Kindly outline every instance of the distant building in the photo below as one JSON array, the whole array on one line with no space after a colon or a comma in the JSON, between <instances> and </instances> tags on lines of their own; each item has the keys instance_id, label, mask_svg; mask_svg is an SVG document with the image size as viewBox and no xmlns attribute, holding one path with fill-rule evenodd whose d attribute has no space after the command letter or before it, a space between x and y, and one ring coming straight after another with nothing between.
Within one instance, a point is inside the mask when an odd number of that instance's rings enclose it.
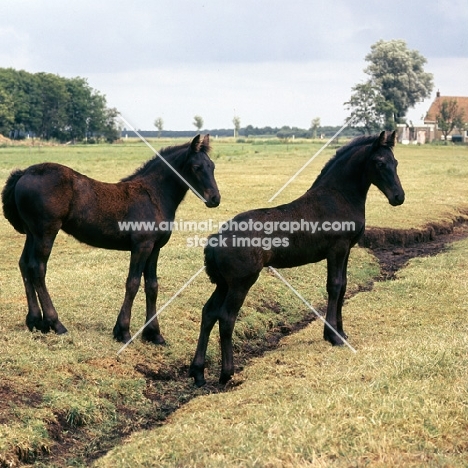
<instances>
[{"instance_id":1,"label":"distant building","mask_svg":"<svg viewBox=\"0 0 468 468\"><path fill-rule=\"evenodd\" d=\"M398 141L403 144L417 144L421 145L428 142L429 126L425 125L411 126L407 124L397 124Z\"/></svg>"},{"instance_id":2,"label":"distant building","mask_svg":"<svg viewBox=\"0 0 468 468\"><path fill-rule=\"evenodd\" d=\"M424 120L424 123L427 128L426 140L430 142L436 140L440 140L443 135L441 131L438 128L436 117L439 111L442 102L455 100L458 104L458 108L463 110L464 114L465 122L465 129L463 130L456 128L452 131L452 135L448 136L463 142L468 142L468 131L466 127L468 123L468 97L452 96L441 96L439 91L438 91L435 99L428 111Z\"/></svg>"}]
</instances>

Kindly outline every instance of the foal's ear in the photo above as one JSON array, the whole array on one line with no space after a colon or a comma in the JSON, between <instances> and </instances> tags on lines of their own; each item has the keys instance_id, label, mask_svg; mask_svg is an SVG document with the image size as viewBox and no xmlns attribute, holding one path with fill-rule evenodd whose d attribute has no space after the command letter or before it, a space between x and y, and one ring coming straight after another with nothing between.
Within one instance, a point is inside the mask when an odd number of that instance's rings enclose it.
<instances>
[{"instance_id":1,"label":"foal's ear","mask_svg":"<svg viewBox=\"0 0 468 468\"><path fill-rule=\"evenodd\" d=\"M385 144L386 142L386 132L384 131L382 131L379 137L379 146L381 146Z\"/></svg>"},{"instance_id":2,"label":"foal's ear","mask_svg":"<svg viewBox=\"0 0 468 468\"><path fill-rule=\"evenodd\" d=\"M201 150L202 150L206 153L208 153L210 150L210 145L209 134L206 134L203 139L201 146Z\"/></svg>"},{"instance_id":3,"label":"foal's ear","mask_svg":"<svg viewBox=\"0 0 468 468\"><path fill-rule=\"evenodd\" d=\"M390 136L387 140L387 146L392 148L393 147L395 146L396 142L396 140L397 136L396 131L393 131Z\"/></svg>"},{"instance_id":4,"label":"foal's ear","mask_svg":"<svg viewBox=\"0 0 468 468\"><path fill-rule=\"evenodd\" d=\"M372 145L372 149L373 151L377 151L381 145L382 146L385 145L386 141L386 132L384 131L382 131L377 139L376 139Z\"/></svg>"},{"instance_id":5,"label":"foal's ear","mask_svg":"<svg viewBox=\"0 0 468 468\"><path fill-rule=\"evenodd\" d=\"M190 145L190 147L191 151L196 153L199 152L202 145L202 143L200 140L200 134L199 134L195 136Z\"/></svg>"}]
</instances>

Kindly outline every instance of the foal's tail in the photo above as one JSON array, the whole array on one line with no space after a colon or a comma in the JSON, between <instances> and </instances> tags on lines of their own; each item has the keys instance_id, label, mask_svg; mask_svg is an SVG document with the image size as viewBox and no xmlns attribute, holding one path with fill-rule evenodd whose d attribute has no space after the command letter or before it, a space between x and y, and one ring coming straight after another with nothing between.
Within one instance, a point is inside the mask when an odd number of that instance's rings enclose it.
<instances>
[{"instance_id":1,"label":"foal's tail","mask_svg":"<svg viewBox=\"0 0 468 468\"><path fill-rule=\"evenodd\" d=\"M226 285L226 281L218 267L216 260L216 248L207 243L204 250L205 262L206 272L212 283L213 283L219 286ZM213 234L210 238L219 235L217 234Z\"/></svg>"},{"instance_id":2,"label":"foal's tail","mask_svg":"<svg viewBox=\"0 0 468 468\"><path fill-rule=\"evenodd\" d=\"M25 234L22 221L19 213L17 207L15 199L15 191L16 185L20 178L24 175L24 170L17 170L13 171L7 180L4 188L1 195L2 196L3 212L5 217L15 229L17 231L22 234Z\"/></svg>"}]
</instances>

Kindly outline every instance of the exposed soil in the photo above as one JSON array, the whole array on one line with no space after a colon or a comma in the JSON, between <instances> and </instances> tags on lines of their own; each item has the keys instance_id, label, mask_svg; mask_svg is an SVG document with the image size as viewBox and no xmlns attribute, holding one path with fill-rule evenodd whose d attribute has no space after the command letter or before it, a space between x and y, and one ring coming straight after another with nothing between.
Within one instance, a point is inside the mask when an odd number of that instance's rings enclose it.
<instances>
[{"instance_id":1,"label":"exposed soil","mask_svg":"<svg viewBox=\"0 0 468 468\"><path fill-rule=\"evenodd\" d=\"M360 245L371 249L380 262L380 274L374 281L357 289L348 291L347 299L364 290L371 290L375 281L393 280L397 271L403 267L411 258L436 255L444 250L449 243L468 237L468 216L462 216L450 225L429 225L422 229L401 230L373 228L368 228ZM127 413L130 423L103 440L96 440L92 452L86 451L85 460L88 465L118 444L133 431L152 428L162 424L168 416L197 395L223 392L241 384L241 380L235 378L224 386L210 380L202 389L195 390L188 376L188 364L177 368L160 368L156 371L143 362L135 366L135 370L144 376L147 382L145 396L155 404L154 418L138 424L134 422L135 416L125 408L120 408L121 413ZM243 369L253 357L257 357L277 347L281 338L304 328L318 318L310 311L300 322L290 325L281 322L274 328L269 331L267 337L260 342L245 341L240 349L236 349L236 371ZM57 417L57 421L49 428L51 435L57 444L52 453L43 460L55 466L67 466L67 458L76 455L77 449L74 445L81 439L86 437L86 432L78 428L71 429L64 418ZM277 313L282 313L281 305L273 300L264 300L261 307Z\"/></svg>"},{"instance_id":2,"label":"exposed soil","mask_svg":"<svg viewBox=\"0 0 468 468\"><path fill-rule=\"evenodd\" d=\"M425 231L417 231L413 229L409 236L407 231L400 231L401 236L396 235L397 231L391 232L386 244L375 241L382 235L382 230L375 230L371 229L366 233L363 244L369 243L374 255L378 258L380 265L380 276L375 280L380 281L391 280L395 278L395 273L406 265L409 260L416 257L424 257L436 255L446 249L447 244L463 239L468 237L468 220L464 219L456 222L453 226L441 228L437 231L432 225Z\"/></svg>"},{"instance_id":3,"label":"exposed soil","mask_svg":"<svg viewBox=\"0 0 468 468\"><path fill-rule=\"evenodd\" d=\"M4 378L0 384L0 424L8 424L10 421L10 417L13 417L15 406L27 406L33 408L39 407L42 402L42 394L39 393L29 388L24 388L18 392L18 388L8 382Z\"/></svg>"}]
</instances>

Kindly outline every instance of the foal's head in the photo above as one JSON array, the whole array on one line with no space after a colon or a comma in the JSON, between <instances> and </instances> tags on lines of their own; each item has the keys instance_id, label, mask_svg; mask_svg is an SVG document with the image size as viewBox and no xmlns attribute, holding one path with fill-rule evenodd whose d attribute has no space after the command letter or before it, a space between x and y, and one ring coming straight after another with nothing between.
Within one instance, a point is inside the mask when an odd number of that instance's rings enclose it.
<instances>
[{"instance_id":1,"label":"foal's head","mask_svg":"<svg viewBox=\"0 0 468 468\"><path fill-rule=\"evenodd\" d=\"M206 207L217 207L220 203L220 194L214 176L215 165L208 155L210 150L209 135L205 135L203 139L198 134L192 141L188 148L183 170L184 176L193 188L204 197Z\"/></svg>"},{"instance_id":2,"label":"foal's head","mask_svg":"<svg viewBox=\"0 0 468 468\"><path fill-rule=\"evenodd\" d=\"M368 161L367 170L371 183L378 187L385 195L392 206L401 205L405 199L405 194L400 181L396 170L398 162L395 158L392 150L395 145L396 135L395 131L389 134L383 131L370 148L370 156Z\"/></svg>"}]
</instances>

